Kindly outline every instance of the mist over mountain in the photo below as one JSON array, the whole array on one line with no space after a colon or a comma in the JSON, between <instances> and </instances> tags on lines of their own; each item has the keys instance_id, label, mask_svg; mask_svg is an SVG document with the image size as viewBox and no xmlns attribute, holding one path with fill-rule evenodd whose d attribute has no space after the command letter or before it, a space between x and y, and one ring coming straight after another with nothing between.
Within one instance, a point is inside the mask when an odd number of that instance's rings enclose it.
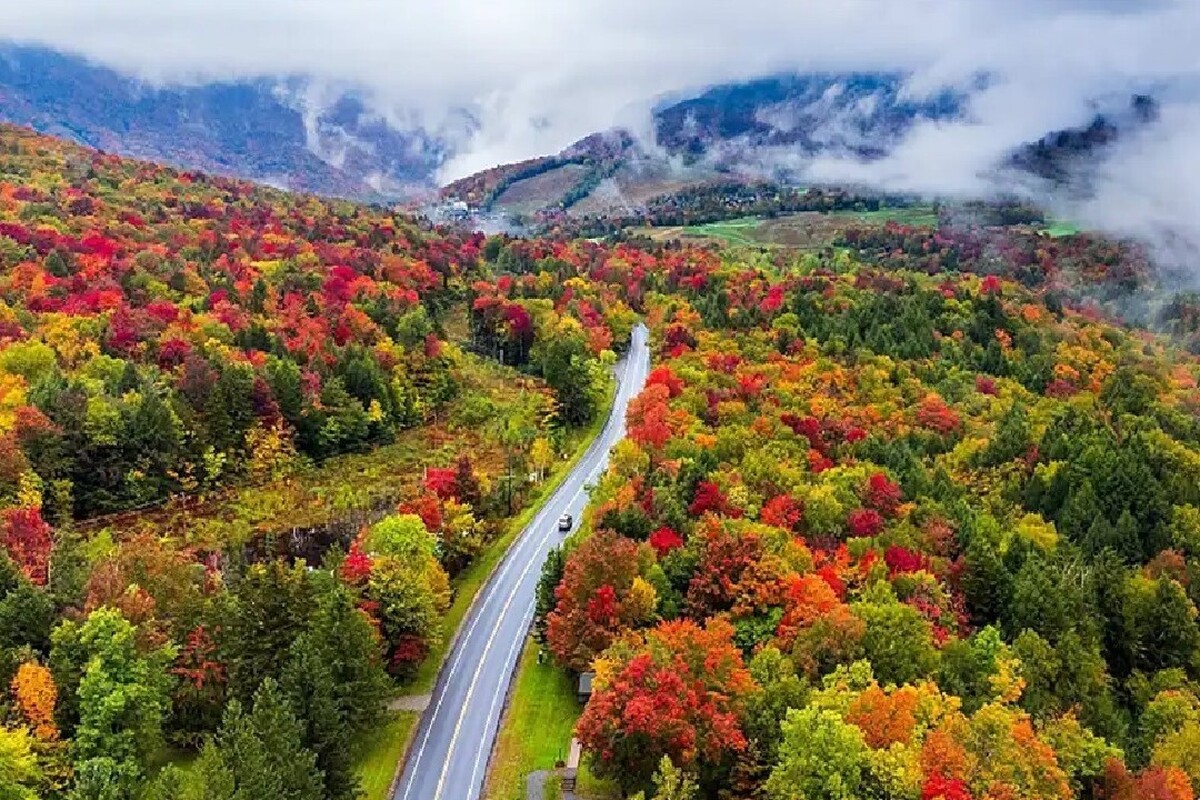
<instances>
[{"instance_id":1,"label":"mist over mountain","mask_svg":"<svg viewBox=\"0 0 1200 800\"><path fill-rule=\"evenodd\" d=\"M621 171L607 157L572 163L507 198L526 210L553 194L572 205L637 204L645 193L724 170L941 197L1013 195L1035 200L1084 224L1124 235L1200 243L1200 227L1187 210L1200 204L1200 167L1190 146L1200 125L1200 64L1193 53L1200 31L1194 0L923 0L785 4L746 0L735 15L715 1L647 5L629 0L548 4L540 0L508 0L483 12L466 0L384 6L372 0L296 4L288 0L178 0L167 14L157 0L122 0L82 6L73 0L15 0L0 7L0 28L10 40L88 58L132 86L102 85L94 100L53 103L5 79L1 114L107 147L300 188L360 197L399 196L513 163L544 172L544 157L628 136L635 144ZM1071 157L1071 168L1021 155L1023 148L1119 115L1135 94L1153 97L1161 109L1156 118ZM62 97L77 97L87 80L64 79ZM237 109L233 122L219 119L221 107ZM842 87L831 94L821 81L832 77ZM265 132L249 139L240 121Z\"/></svg>"},{"instance_id":2,"label":"mist over mountain","mask_svg":"<svg viewBox=\"0 0 1200 800\"><path fill-rule=\"evenodd\" d=\"M184 85L153 85L77 57L37 47L7 46L0 48L0 120L21 124L107 151L246 178L291 189L362 198L405 195L425 189L446 156L446 141L418 126L403 127L376 114L353 88L328 88L301 77L257 78Z\"/></svg>"}]
</instances>

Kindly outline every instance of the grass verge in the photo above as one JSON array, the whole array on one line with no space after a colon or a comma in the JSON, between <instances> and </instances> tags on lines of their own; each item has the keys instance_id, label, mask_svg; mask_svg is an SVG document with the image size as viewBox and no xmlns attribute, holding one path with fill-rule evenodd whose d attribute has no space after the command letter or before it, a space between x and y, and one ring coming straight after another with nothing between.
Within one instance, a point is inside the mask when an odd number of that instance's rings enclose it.
<instances>
[{"instance_id":1,"label":"grass verge","mask_svg":"<svg viewBox=\"0 0 1200 800\"><path fill-rule=\"evenodd\" d=\"M526 642L519 664L516 679L497 739L488 773L486 796L489 800L524 800L526 775L536 770L552 769L558 760L565 760L575 724L582 710L577 701L574 684L567 672L551 664L548 658L544 664L537 664L538 645L531 639Z\"/></svg>"},{"instance_id":2,"label":"grass verge","mask_svg":"<svg viewBox=\"0 0 1200 800\"><path fill-rule=\"evenodd\" d=\"M383 723L362 737L355 745L356 762L354 772L360 782L363 792L363 800L386 800L396 772L396 766L401 760L415 731L420 713L411 711L391 711Z\"/></svg>"},{"instance_id":3,"label":"grass verge","mask_svg":"<svg viewBox=\"0 0 1200 800\"><path fill-rule=\"evenodd\" d=\"M432 649L413 677L403 688L403 695L426 694L432 690L438 674L460 626L479 591L502 559L515 539L533 519L578 463L605 426L615 395L615 382L611 382L605 407L588 428L578 434L578 440L571 458L560 464L555 474L536 490L526 508L509 522L505 533L486 547L469 567L454 580L454 600L443 622L443 634L441 643Z\"/></svg>"}]
</instances>

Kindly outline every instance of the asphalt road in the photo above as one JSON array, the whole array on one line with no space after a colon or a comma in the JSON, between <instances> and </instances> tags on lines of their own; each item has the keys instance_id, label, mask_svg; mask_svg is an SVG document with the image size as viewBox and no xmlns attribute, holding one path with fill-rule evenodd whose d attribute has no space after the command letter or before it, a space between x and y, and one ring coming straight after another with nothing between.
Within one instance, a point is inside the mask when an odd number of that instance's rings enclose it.
<instances>
[{"instance_id":1,"label":"asphalt road","mask_svg":"<svg viewBox=\"0 0 1200 800\"><path fill-rule=\"evenodd\" d=\"M475 800L480 797L503 706L535 608L535 590L546 554L568 534L557 531L557 520L563 513L571 513L577 525L589 498L584 486L595 483L606 468L609 451L625 435L625 414L628 403L643 387L650 367L646 328L640 325L634 331L629 355L617 364L618 389L609 420L589 450L513 545L463 623L462 632L440 674L429 705L423 715L405 769L394 796L395 800Z\"/></svg>"}]
</instances>

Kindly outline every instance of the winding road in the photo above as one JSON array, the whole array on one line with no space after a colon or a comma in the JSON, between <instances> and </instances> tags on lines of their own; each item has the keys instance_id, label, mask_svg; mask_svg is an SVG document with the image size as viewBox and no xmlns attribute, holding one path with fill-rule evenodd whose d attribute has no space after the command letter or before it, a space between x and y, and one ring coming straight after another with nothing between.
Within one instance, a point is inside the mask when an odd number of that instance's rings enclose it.
<instances>
[{"instance_id":1,"label":"winding road","mask_svg":"<svg viewBox=\"0 0 1200 800\"><path fill-rule=\"evenodd\" d=\"M480 796L505 700L535 609L535 591L545 557L567 534L557 531L557 518L569 512L578 522L589 498L584 487L597 481L606 467L610 449L625 436L625 414L629 401L641 390L647 378L650 362L646 328L640 324L633 332L629 355L616 365L618 387L609 420L581 460L514 543L463 622L463 628L442 669L410 752L393 800L477 800Z\"/></svg>"}]
</instances>

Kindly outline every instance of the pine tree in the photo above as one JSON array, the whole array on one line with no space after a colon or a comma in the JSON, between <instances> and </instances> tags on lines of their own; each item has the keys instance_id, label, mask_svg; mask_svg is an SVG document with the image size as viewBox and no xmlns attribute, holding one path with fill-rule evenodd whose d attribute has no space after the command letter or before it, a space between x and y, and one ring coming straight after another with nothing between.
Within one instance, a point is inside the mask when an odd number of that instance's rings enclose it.
<instances>
[{"instance_id":1,"label":"pine tree","mask_svg":"<svg viewBox=\"0 0 1200 800\"><path fill-rule=\"evenodd\" d=\"M230 701L217 742L223 769L213 766L214 774L219 777L226 771L232 778L233 792L227 796L232 800L261 800L268 798L283 800L324 800L322 774L316 764L316 754L302 745L302 728L273 678L266 678L256 693L252 713L246 714L237 700Z\"/></svg>"},{"instance_id":2,"label":"pine tree","mask_svg":"<svg viewBox=\"0 0 1200 800\"><path fill-rule=\"evenodd\" d=\"M299 722L302 743L316 755L316 764L323 774L325 795L330 800L352 800L358 793L357 782L353 774L348 744L350 737L349 727L339 709L334 669L337 658L314 631L310 631L293 643L290 659L281 678L281 685Z\"/></svg>"}]
</instances>

